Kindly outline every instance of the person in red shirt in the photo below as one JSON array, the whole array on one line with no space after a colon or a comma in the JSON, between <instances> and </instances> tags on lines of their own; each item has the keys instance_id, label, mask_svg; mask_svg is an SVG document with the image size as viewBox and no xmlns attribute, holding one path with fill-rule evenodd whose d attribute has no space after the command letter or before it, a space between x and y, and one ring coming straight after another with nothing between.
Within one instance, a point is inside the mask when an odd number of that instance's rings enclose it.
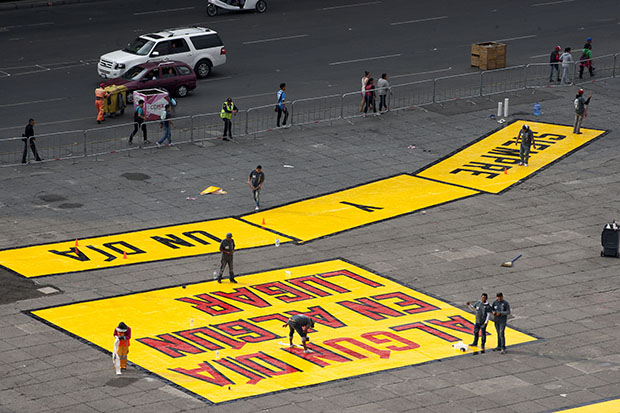
<instances>
[{"instance_id":1,"label":"person in red shirt","mask_svg":"<svg viewBox=\"0 0 620 413\"><path fill-rule=\"evenodd\" d=\"M131 328L127 326L124 322L120 322L118 326L114 331L114 338L119 337L119 343L117 351L117 354L120 359L120 366L121 370L125 370L127 367L127 360L129 349L131 334Z\"/></svg>"}]
</instances>

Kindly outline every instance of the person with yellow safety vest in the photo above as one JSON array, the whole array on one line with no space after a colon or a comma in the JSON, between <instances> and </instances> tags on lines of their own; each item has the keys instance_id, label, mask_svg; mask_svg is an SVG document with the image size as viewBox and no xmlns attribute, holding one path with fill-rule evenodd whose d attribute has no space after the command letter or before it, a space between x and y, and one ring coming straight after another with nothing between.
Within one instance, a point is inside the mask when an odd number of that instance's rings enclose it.
<instances>
[{"instance_id":1,"label":"person with yellow safety vest","mask_svg":"<svg viewBox=\"0 0 620 413\"><path fill-rule=\"evenodd\" d=\"M104 121L104 112L105 100L110 94L104 89L105 85L104 83L101 83L95 91L95 105L98 113L97 118L97 123L99 124Z\"/></svg>"},{"instance_id":2,"label":"person with yellow safety vest","mask_svg":"<svg viewBox=\"0 0 620 413\"><path fill-rule=\"evenodd\" d=\"M220 115L221 119L223 120L225 125L223 135L223 140L228 141L233 138L232 135L232 120L231 122L232 115L238 112L238 108L235 105L230 97L223 103L222 109Z\"/></svg>"}]
</instances>

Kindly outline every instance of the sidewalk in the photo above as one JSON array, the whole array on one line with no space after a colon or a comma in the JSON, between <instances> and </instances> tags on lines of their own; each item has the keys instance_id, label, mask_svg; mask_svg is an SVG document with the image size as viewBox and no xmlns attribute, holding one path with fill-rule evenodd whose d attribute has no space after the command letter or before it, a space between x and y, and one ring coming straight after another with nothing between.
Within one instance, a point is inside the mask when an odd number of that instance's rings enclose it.
<instances>
[{"instance_id":1,"label":"sidewalk","mask_svg":"<svg viewBox=\"0 0 620 413\"><path fill-rule=\"evenodd\" d=\"M117 380L109 356L20 312L24 310L205 280L219 264L215 255L35 279L38 284L55 286L61 293L27 299L0 306L0 411L172 411L334 411L347 412L410 411L414 405L417 412L474 411L540 412L620 396L618 325L620 294L617 286L620 260L599 257L601 225L620 216L618 189L620 174L617 105L620 83L614 79L586 85L594 93L585 128L612 129L610 133L501 195L482 195L304 244L252 250L237 255L235 266L239 274L341 257L460 306L486 291L491 296L502 290L516 317L508 323L544 339L500 355L496 353L451 359L215 406L211 406L131 366L127 374ZM0 181L3 189L0 248L78 238L246 213L254 207L246 182L248 173L260 163L266 175L261 202L266 208L404 172L413 172L500 126L491 118L503 94L486 98L467 99L370 118L284 130L239 139L239 144L221 142L205 147L183 145L100 157L3 169ZM532 105L539 100L544 113L536 121L565 124L573 123L574 88L519 91L510 95L513 118L533 120ZM199 192L211 184L227 190L226 196L199 197ZM524 253L513 269L500 268L499 264Z\"/></svg>"}]
</instances>

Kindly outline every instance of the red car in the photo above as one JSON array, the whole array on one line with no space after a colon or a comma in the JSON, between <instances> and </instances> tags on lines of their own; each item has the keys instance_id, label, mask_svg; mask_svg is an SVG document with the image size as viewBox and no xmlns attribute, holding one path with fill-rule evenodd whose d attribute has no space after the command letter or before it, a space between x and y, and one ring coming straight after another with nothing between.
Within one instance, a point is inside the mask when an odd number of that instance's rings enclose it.
<instances>
[{"instance_id":1,"label":"red car","mask_svg":"<svg viewBox=\"0 0 620 413\"><path fill-rule=\"evenodd\" d=\"M133 97L133 91L138 90L155 88L167 90L171 94L181 97L185 96L192 90L196 88L196 76L191 67L184 63L180 62L168 61L170 62L146 63L135 66L130 69L120 77L104 81L105 86L114 85L123 85L127 87L127 103L132 103Z\"/></svg>"}]
</instances>

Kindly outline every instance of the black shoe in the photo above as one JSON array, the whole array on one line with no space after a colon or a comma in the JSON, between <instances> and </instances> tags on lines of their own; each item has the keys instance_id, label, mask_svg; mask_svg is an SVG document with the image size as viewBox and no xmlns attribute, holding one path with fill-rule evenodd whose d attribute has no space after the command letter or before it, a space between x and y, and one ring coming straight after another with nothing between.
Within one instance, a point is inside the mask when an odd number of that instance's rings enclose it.
<instances>
[{"instance_id":1,"label":"black shoe","mask_svg":"<svg viewBox=\"0 0 620 413\"><path fill-rule=\"evenodd\" d=\"M24 160L23 159L21 163L23 164L25 164L28 163Z\"/></svg>"},{"instance_id":2,"label":"black shoe","mask_svg":"<svg viewBox=\"0 0 620 413\"><path fill-rule=\"evenodd\" d=\"M101 121L97 120L97 123L100 124L101 124Z\"/></svg>"},{"instance_id":3,"label":"black shoe","mask_svg":"<svg viewBox=\"0 0 620 413\"><path fill-rule=\"evenodd\" d=\"M144 144L150 144L152 143L148 140L144 140Z\"/></svg>"},{"instance_id":4,"label":"black shoe","mask_svg":"<svg viewBox=\"0 0 620 413\"><path fill-rule=\"evenodd\" d=\"M132 146L133 144L134 143L130 140L128 143L129 146Z\"/></svg>"},{"instance_id":5,"label":"black shoe","mask_svg":"<svg viewBox=\"0 0 620 413\"><path fill-rule=\"evenodd\" d=\"M237 283L238 282L234 279L229 280L233 283Z\"/></svg>"},{"instance_id":6,"label":"black shoe","mask_svg":"<svg viewBox=\"0 0 620 413\"><path fill-rule=\"evenodd\" d=\"M501 348L499 347L497 347L492 350L493 351L501 351Z\"/></svg>"},{"instance_id":7,"label":"black shoe","mask_svg":"<svg viewBox=\"0 0 620 413\"><path fill-rule=\"evenodd\" d=\"M43 161L43 159L41 158L37 158L36 161L39 162Z\"/></svg>"},{"instance_id":8,"label":"black shoe","mask_svg":"<svg viewBox=\"0 0 620 413\"><path fill-rule=\"evenodd\" d=\"M477 347L477 343L475 342L469 345L469 346L473 347Z\"/></svg>"},{"instance_id":9,"label":"black shoe","mask_svg":"<svg viewBox=\"0 0 620 413\"><path fill-rule=\"evenodd\" d=\"M225 141L229 141L230 140L226 137L221 138Z\"/></svg>"},{"instance_id":10,"label":"black shoe","mask_svg":"<svg viewBox=\"0 0 620 413\"><path fill-rule=\"evenodd\" d=\"M218 278L217 281L219 283L221 283L221 279Z\"/></svg>"}]
</instances>

